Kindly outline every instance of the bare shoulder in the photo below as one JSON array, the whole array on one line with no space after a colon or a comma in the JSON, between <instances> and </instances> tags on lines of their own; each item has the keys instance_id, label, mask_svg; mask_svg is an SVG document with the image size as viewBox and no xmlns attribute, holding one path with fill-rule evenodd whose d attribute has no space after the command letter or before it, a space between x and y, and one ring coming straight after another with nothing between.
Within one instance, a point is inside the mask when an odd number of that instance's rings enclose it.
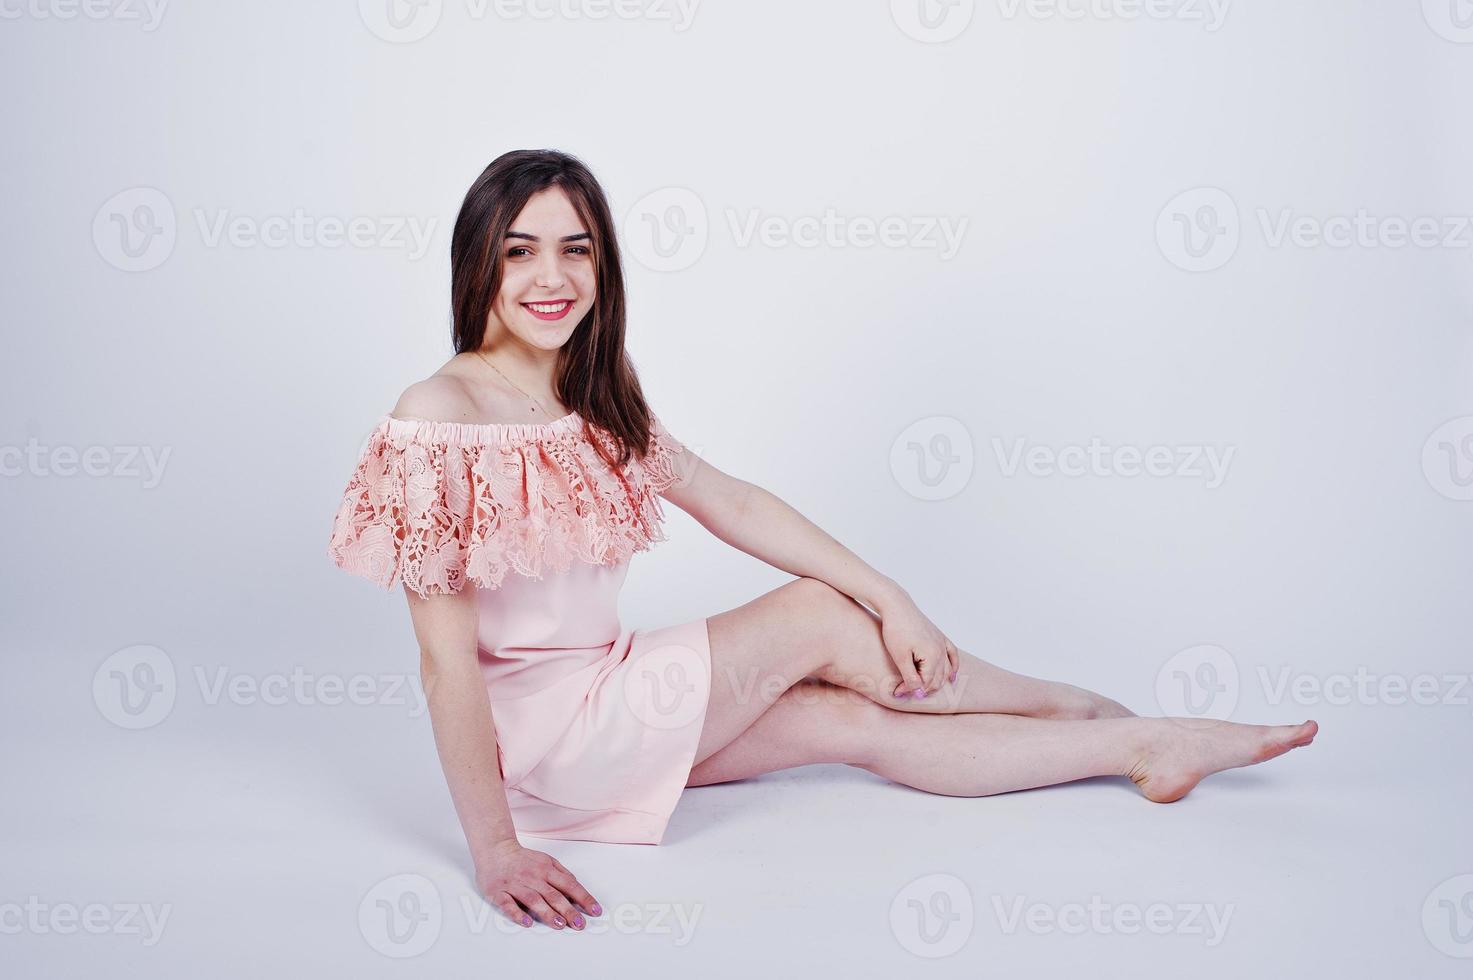
<instances>
[{"instance_id":1,"label":"bare shoulder","mask_svg":"<svg viewBox=\"0 0 1473 980\"><path fill-rule=\"evenodd\" d=\"M476 415L476 406L464 381L454 374L442 372L409 385L400 396L391 413L394 417L402 419L420 419L434 421L463 421Z\"/></svg>"}]
</instances>

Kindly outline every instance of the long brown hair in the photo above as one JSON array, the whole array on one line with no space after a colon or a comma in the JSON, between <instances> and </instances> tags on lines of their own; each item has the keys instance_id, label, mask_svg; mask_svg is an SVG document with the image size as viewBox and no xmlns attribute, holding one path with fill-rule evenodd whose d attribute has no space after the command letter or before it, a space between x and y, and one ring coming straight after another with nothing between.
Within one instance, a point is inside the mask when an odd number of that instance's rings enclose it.
<instances>
[{"instance_id":1,"label":"long brown hair","mask_svg":"<svg viewBox=\"0 0 1473 980\"><path fill-rule=\"evenodd\" d=\"M584 419L609 433L618 443L617 458L610 459L599 439L590 440L604 458L622 468L633 450L643 460L651 435L651 414L634 369L625 352L625 290L620 253L605 192L586 165L572 155L550 149L508 151L491 162L469 188L455 222L451 244L452 328L455 353L478 350L483 343L487 320L503 279L502 243L508 230L531 196L552 186L564 190L590 234L596 272L596 302L558 352L554 383L558 398Z\"/></svg>"}]
</instances>

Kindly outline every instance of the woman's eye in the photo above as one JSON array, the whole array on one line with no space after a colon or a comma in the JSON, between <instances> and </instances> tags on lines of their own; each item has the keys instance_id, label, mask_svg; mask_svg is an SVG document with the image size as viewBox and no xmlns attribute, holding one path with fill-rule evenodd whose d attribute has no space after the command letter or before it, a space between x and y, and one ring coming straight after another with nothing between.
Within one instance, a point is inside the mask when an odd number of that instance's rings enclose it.
<instances>
[{"instance_id":1,"label":"woman's eye","mask_svg":"<svg viewBox=\"0 0 1473 980\"><path fill-rule=\"evenodd\" d=\"M522 246L517 246L508 250L507 257L519 257L520 253L528 253L529 249ZM582 255L588 255L592 253L587 247L581 246L571 246L569 251Z\"/></svg>"}]
</instances>

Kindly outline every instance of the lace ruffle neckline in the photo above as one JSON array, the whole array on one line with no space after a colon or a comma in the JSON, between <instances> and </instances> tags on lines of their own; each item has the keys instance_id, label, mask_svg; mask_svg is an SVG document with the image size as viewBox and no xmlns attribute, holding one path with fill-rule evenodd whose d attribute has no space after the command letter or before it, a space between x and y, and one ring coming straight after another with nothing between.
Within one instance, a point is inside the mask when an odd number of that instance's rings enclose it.
<instances>
[{"instance_id":1,"label":"lace ruffle neckline","mask_svg":"<svg viewBox=\"0 0 1473 980\"><path fill-rule=\"evenodd\" d=\"M520 442L578 432L581 425L581 416L575 411L556 420L539 423L468 423L397 418L391 414L384 414L378 422L397 438L409 438L417 441L440 442L479 446Z\"/></svg>"},{"instance_id":2,"label":"lace ruffle neckline","mask_svg":"<svg viewBox=\"0 0 1473 980\"><path fill-rule=\"evenodd\" d=\"M665 539L660 494L681 480L675 465L685 448L654 417L645 459L633 455L623 469L609 465L590 441L597 438L611 456L616 456L616 440L576 412L546 423L458 423L382 416L366 441L335 516L328 554L339 567L389 588L399 579L420 596L460 592L467 581L482 588L499 588L508 571L539 580L549 571L566 572L575 560L604 565L617 564Z\"/></svg>"}]
</instances>

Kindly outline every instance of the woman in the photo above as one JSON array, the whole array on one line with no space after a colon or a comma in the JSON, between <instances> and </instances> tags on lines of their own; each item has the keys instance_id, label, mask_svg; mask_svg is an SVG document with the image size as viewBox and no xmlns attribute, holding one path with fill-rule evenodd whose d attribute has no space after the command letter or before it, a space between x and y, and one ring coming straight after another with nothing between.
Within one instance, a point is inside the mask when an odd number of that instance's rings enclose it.
<instances>
[{"instance_id":1,"label":"woman","mask_svg":"<svg viewBox=\"0 0 1473 980\"><path fill-rule=\"evenodd\" d=\"M1151 801L1176 801L1208 773L1260 762L1313 740L1316 725L1260 726L1137 717L1117 702L1074 686L1017 675L966 654L924 615L908 594L768 491L719 471L678 442L649 409L624 350L624 288L614 229L604 193L584 164L561 152L516 150L493 161L470 188L454 227L451 249L454 356L431 377L409 387L370 437L336 515L329 554L339 566L390 587L401 578L410 607L437 747L485 897L515 921L579 929L601 908L567 868L548 854L521 846L518 836L658 844L683 789L813 763L847 763L934 794L979 796L1109 774L1129 776ZM661 498L677 505L725 542L798 577L727 613L653 630L627 630L617 621L617 598L632 556L663 540Z\"/></svg>"}]
</instances>

